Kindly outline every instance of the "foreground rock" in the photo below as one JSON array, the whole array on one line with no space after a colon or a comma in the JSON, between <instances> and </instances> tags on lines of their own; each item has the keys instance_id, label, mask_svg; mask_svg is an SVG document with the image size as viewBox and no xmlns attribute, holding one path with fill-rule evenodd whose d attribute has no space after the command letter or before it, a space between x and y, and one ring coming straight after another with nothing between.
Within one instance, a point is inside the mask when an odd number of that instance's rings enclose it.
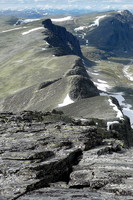
<instances>
[{"instance_id":1,"label":"foreground rock","mask_svg":"<svg viewBox=\"0 0 133 200\"><path fill-rule=\"evenodd\" d=\"M63 115L61 111L52 110L54 111L51 113L46 113L27 111L19 113L21 114L3 113L0 114L0 177L0 189L1 199L7 200L8 199L50 199L52 194L52 199L56 199L54 188L59 188L57 191L57 197L64 192L65 196L65 199L72 197L77 200L77 197L73 196L71 188L81 188L88 187L86 197L88 197L90 191L97 190L100 192L94 195L98 196L102 195L103 190L105 196L124 195L132 195L132 177L132 150L126 150L126 149L130 135L127 134L127 138L123 137L123 140L120 140L122 132L114 129L107 131L107 127L96 123L95 120L90 119L85 121L75 120ZM80 197L84 197L86 196L83 190ZM76 190L77 196L78 196L80 192ZM112 192L115 193L109 195L108 192ZM93 193L90 194L93 198Z\"/></svg>"}]
</instances>

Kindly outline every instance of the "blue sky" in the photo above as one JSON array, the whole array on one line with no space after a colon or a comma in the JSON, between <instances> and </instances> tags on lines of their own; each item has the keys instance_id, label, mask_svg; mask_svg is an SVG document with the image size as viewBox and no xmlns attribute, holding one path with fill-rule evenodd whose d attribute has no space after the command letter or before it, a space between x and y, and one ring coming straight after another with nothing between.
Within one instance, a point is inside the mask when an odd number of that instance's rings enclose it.
<instances>
[{"instance_id":1,"label":"blue sky","mask_svg":"<svg viewBox=\"0 0 133 200\"><path fill-rule=\"evenodd\" d=\"M0 0L0 9L13 8L17 8L21 9L26 8L48 8L69 9L75 8L76 9L83 8L87 8L91 10L112 10L110 9L121 10L126 9L133 10L133 0Z\"/></svg>"}]
</instances>

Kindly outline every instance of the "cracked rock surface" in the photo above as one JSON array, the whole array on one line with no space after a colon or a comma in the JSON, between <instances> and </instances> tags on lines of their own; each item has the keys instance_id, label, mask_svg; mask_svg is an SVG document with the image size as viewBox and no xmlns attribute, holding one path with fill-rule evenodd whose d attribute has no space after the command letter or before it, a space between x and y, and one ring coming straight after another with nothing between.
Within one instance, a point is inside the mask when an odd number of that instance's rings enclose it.
<instances>
[{"instance_id":1,"label":"cracked rock surface","mask_svg":"<svg viewBox=\"0 0 133 200\"><path fill-rule=\"evenodd\" d=\"M93 120L89 119L86 121L72 119L66 116L60 111L53 110L53 112L42 113L42 112L25 111L15 114L7 112L5 113L0 113L0 200L13 200L17 199L22 200L33 200L70 199L92 199L102 200L105 199L129 199L133 194L133 160L132 158L133 152L132 148L127 149L127 141L121 140L119 138L119 129L114 139L114 130L108 131L106 126L98 124Z\"/></svg>"}]
</instances>

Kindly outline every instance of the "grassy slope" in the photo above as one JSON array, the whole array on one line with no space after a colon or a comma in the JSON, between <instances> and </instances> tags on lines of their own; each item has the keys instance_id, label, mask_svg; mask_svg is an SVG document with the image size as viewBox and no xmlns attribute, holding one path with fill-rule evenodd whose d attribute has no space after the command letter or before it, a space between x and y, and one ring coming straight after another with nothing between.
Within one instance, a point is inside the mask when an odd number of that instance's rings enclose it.
<instances>
[{"instance_id":1,"label":"grassy slope","mask_svg":"<svg viewBox=\"0 0 133 200\"><path fill-rule=\"evenodd\" d=\"M41 20L39 21L30 23L22 26L26 26L27 28L23 30L19 30L11 32L4 33L0 33L2 39L0 42L1 51L0 52L0 70L1 68L0 79L1 83L0 89L0 93L1 97L6 95L11 94L23 88L28 87L34 84L42 82L49 79L53 79L61 77L67 69L71 68L71 66L76 56L64 57L57 58L52 56L52 52L48 51L44 51L41 49L46 47L45 41L43 40L45 36L44 35L41 30L36 31L24 36L23 37L21 33L29 30L33 28L41 26ZM108 85L110 85L114 88L123 87L127 90L133 89L133 83L125 77L123 71L123 66L130 62L131 58L119 58L109 57L107 53L93 47L83 46L82 50L85 56L89 59L94 61L98 61L93 67L89 69L90 71L99 70L99 76L94 76L90 75L95 82L99 78L99 79L107 81ZM75 17L74 20L69 21L60 23L55 23L64 26L70 31L76 35L80 36L86 31L90 31L86 29L82 32L83 31L75 33L74 28L81 26L87 26L91 24L95 20L97 16L105 15L107 13L92 13L94 14L84 15L80 17ZM2 18L1 21L2 27L1 25L0 31L9 29L14 28L13 26L14 18L10 20L6 18L6 20ZM129 70L131 74L133 72L132 65ZM103 61L103 57L108 57L108 59ZM109 12L108 15L113 14L113 12Z\"/></svg>"},{"instance_id":2,"label":"grassy slope","mask_svg":"<svg viewBox=\"0 0 133 200\"><path fill-rule=\"evenodd\" d=\"M71 67L75 60L77 56L69 56L69 60L67 56L60 57L58 58L53 56L51 51L45 50L41 50L47 46L44 40L44 35L43 30L38 30L33 32L26 35L22 35L22 33L37 27L41 27L41 20L39 21L30 23L25 25L18 26L23 28L19 30L14 30L10 32L2 33L3 31L11 29L16 28L16 26L10 25L3 22L4 25L1 27L0 36L1 37L0 44L1 49L0 50L0 71L1 69L0 78L1 83L0 90L0 96L3 97L9 94L11 94L19 90L37 83L40 83L50 79L54 79L59 78Z\"/></svg>"}]
</instances>

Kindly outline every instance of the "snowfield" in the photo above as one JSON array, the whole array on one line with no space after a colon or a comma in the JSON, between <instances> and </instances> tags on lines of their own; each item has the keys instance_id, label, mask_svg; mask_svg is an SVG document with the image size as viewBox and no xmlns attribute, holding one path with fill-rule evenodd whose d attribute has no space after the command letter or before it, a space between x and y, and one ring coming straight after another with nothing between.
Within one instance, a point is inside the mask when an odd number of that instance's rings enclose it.
<instances>
[{"instance_id":1,"label":"snowfield","mask_svg":"<svg viewBox=\"0 0 133 200\"><path fill-rule=\"evenodd\" d=\"M123 98L124 94L123 92L113 93L107 93L103 92L99 94L101 95L99 96L110 96L115 97L118 101L121 107L122 107L122 111L124 115L128 116L130 119L131 125L133 129L133 114L132 105L126 103L124 96Z\"/></svg>"},{"instance_id":2,"label":"snowfield","mask_svg":"<svg viewBox=\"0 0 133 200\"><path fill-rule=\"evenodd\" d=\"M13 32L11 31L19 30L27 28L28 27L19 27L17 28L5 30L1 32L0 33Z\"/></svg>"},{"instance_id":3,"label":"snowfield","mask_svg":"<svg viewBox=\"0 0 133 200\"><path fill-rule=\"evenodd\" d=\"M96 17L96 19L93 24L90 25L89 28L95 26L99 26L100 22L100 20L106 17L108 15L102 15L104 16L100 16Z\"/></svg>"},{"instance_id":4,"label":"snowfield","mask_svg":"<svg viewBox=\"0 0 133 200\"><path fill-rule=\"evenodd\" d=\"M130 73L129 70L132 64L133 64L133 60L132 59L130 63L129 64L129 65L124 66L123 71L124 75L128 80L133 81L133 73Z\"/></svg>"},{"instance_id":5,"label":"snowfield","mask_svg":"<svg viewBox=\"0 0 133 200\"><path fill-rule=\"evenodd\" d=\"M53 22L60 22L72 20L74 19L70 16L66 16L68 17L59 18L55 18L57 19L51 18L52 23Z\"/></svg>"},{"instance_id":6,"label":"snowfield","mask_svg":"<svg viewBox=\"0 0 133 200\"><path fill-rule=\"evenodd\" d=\"M23 24L30 23L32 22L42 20L38 18L36 19L20 19L13 25L16 26L19 24Z\"/></svg>"},{"instance_id":7,"label":"snowfield","mask_svg":"<svg viewBox=\"0 0 133 200\"><path fill-rule=\"evenodd\" d=\"M112 106L115 111L116 111L117 115L116 117L120 119L123 119L123 114L122 113L118 108L112 101L111 99L108 100L110 104L110 106Z\"/></svg>"},{"instance_id":8,"label":"snowfield","mask_svg":"<svg viewBox=\"0 0 133 200\"><path fill-rule=\"evenodd\" d=\"M64 103L58 104L58 107L62 107L73 103L75 102L69 97L69 95L68 93L63 102Z\"/></svg>"},{"instance_id":9,"label":"snowfield","mask_svg":"<svg viewBox=\"0 0 133 200\"><path fill-rule=\"evenodd\" d=\"M97 81L99 80L99 82L92 82L97 86L97 88L100 90L106 92L108 90L106 89L111 89L111 86L108 85L107 82L104 81L104 82L101 80L98 79Z\"/></svg>"},{"instance_id":10,"label":"snowfield","mask_svg":"<svg viewBox=\"0 0 133 200\"><path fill-rule=\"evenodd\" d=\"M42 27L39 27L32 29L28 31L21 33L22 35L26 35L30 33L35 31L45 29Z\"/></svg>"},{"instance_id":11,"label":"snowfield","mask_svg":"<svg viewBox=\"0 0 133 200\"><path fill-rule=\"evenodd\" d=\"M107 130L109 131L110 130L110 126L114 124L119 124L119 122L117 121L113 121L111 122L107 122Z\"/></svg>"},{"instance_id":12,"label":"snowfield","mask_svg":"<svg viewBox=\"0 0 133 200\"><path fill-rule=\"evenodd\" d=\"M83 31L85 29L90 28L94 26L99 26L100 24L100 20L106 17L108 15L102 15L104 16L100 16L96 17L96 19L93 24L92 24L88 26L81 26L74 29L75 32L79 31Z\"/></svg>"},{"instance_id":13,"label":"snowfield","mask_svg":"<svg viewBox=\"0 0 133 200\"><path fill-rule=\"evenodd\" d=\"M83 30L89 27L87 26L81 26L74 29L74 31L77 31L75 32Z\"/></svg>"}]
</instances>

